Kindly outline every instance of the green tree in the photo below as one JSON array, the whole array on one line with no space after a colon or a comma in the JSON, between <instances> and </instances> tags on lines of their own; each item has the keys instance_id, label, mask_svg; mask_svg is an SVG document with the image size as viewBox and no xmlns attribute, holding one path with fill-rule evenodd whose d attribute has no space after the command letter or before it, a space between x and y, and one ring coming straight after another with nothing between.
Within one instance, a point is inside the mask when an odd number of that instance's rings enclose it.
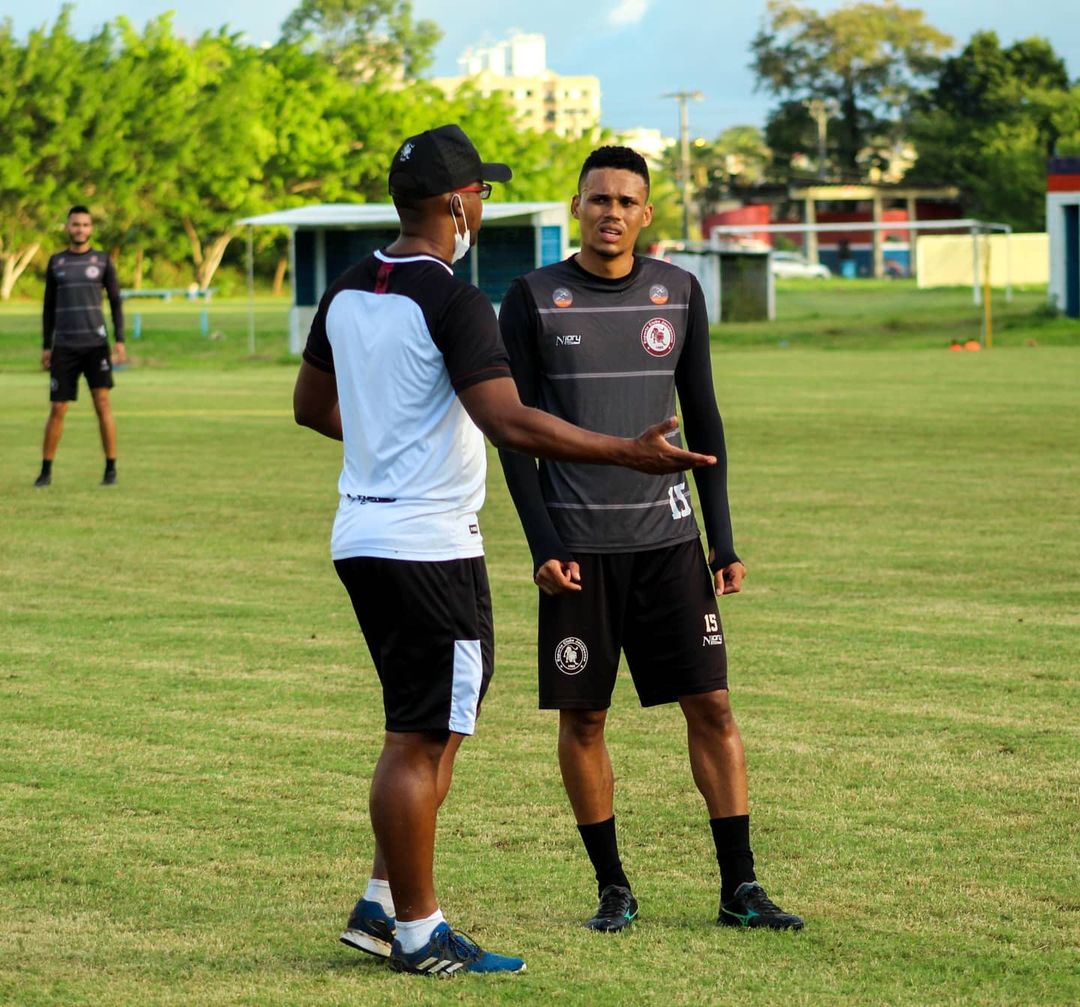
<instances>
[{"instance_id":1,"label":"green tree","mask_svg":"<svg viewBox=\"0 0 1080 1007\"><path fill-rule=\"evenodd\" d=\"M377 76L414 79L431 64L434 48L441 36L441 31L432 20L413 21L411 0L302 0L282 24L282 42L311 44L332 62L342 75L351 79L369 80Z\"/></svg>"},{"instance_id":2,"label":"green tree","mask_svg":"<svg viewBox=\"0 0 1080 1007\"><path fill-rule=\"evenodd\" d=\"M31 31L23 45L16 39L9 19L0 24L0 301L9 299L18 279L33 262L49 232L59 241L64 212L73 201L90 201L72 182L72 166L82 141L82 123L72 111L97 100L82 75L85 47L69 32L70 8L64 7L51 29L42 28Z\"/></svg>"},{"instance_id":3,"label":"green tree","mask_svg":"<svg viewBox=\"0 0 1080 1007\"><path fill-rule=\"evenodd\" d=\"M235 232L239 218L267 208L262 168L275 151L275 123L261 113L271 98L271 79L262 50L243 44L238 36L224 30L203 34L193 46L200 84L188 123L189 142L181 148L179 163L180 176L169 212L187 237L196 280L201 289L207 289Z\"/></svg>"},{"instance_id":4,"label":"green tree","mask_svg":"<svg viewBox=\"0 0 1080 1007\"><path fill-rule=\"evenodd\" d=\"M1077 92L1070 89L1066 67L1047 41L1037 38L1025 39L1004 49L993 31L976 33L960 53L945 62L936 85L923 96L910 123L910 135L918 151L918 160L909 177L916 182L957 184L965 193L971 210L976 216L1002 221L1024 230L1041 230L1044 225L1045 162L1063 137L1075 135Z\"/></svg>"},{"instance_id":5,"label":"green tree","mask_svg":"<svg viewBox=\"0 0 1080 1007\"><path fill-rule=\"evenodd\" d=\"M922 10L903 7L896 1L849 3L825 15L789 0L768 0L768 24L755 37L751 45L757 85L786 102L834 101L836 110L832 139L840 172L858 175L863 151L896 129L911 97L938 65L938 58L951 44L953 39L926 23ZM778 110L790 118L791 106ZM769 142L779 138L774 131Z\"/></svg>"}]
</instances>

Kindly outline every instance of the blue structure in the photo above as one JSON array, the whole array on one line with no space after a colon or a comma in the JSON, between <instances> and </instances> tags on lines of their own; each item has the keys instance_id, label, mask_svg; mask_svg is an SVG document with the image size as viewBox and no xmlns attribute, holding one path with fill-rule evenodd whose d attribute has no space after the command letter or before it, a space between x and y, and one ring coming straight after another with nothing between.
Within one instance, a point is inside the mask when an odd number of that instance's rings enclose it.
<instances>
[{"instance_id":1,"label":"blue structure","mask_svg":"<svg viewBox=\"0 0 1080 1007\"><path fill-rule=\"evenodd\" d=\"M1051 301L1069 317L1080 319L1080 157L1050 158L1048 167L1046 220L1050 243L1050 275L1049 294Z\"/></svg>"},{"instance_id":2,"label":"blue structure","mask_svg":"<svg viewBox=\"0 0 1080 1007\"><path fill-rule=\"evenodd\" d=\"M325 204L297 208L239 220L245 226L283 226L290 229L290 260L294 300L289 319L291 352L299 353L322 294L344 269L377 248L386 246L398 236L397 217L392 204ZM453 267L458 275L478 286L493 303L499 304L514 277L567 256L568 209L565 203L484 203L483 222L477 246Z\"/></svg>"}]
</instances>

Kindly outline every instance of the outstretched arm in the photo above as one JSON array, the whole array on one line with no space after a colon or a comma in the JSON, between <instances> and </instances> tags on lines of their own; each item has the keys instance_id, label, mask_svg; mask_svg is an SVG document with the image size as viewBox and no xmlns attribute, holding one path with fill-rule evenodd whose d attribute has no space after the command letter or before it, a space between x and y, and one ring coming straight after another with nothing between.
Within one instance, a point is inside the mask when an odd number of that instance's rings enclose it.
<instances>
[{"instance_id":1,"label":"outstretched arm","mask_svg":"<svg viewBox=\"0 0 1080 1007\"><path fill-rule=\"evenodd\" d=\"M615 464L652 474L664 474L715 464L715 457L687 451L673 446L667 438L678 428L678 418L673 417L649 427L636 438L624 438L590 432L542 411L522 405L513 378L501 377L481 382L457 393L463 405L480 430L498 447L564 461L600 464Z\"/></svg>"}]
</instances>

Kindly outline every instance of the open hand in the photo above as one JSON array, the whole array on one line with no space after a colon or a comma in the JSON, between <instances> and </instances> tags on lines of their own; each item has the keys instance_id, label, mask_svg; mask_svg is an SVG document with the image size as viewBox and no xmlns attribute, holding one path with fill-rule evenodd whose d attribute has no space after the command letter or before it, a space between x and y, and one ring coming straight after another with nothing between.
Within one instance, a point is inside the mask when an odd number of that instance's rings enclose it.
<instances>
[{"instance_id":1,"label":"open hand","mask_svg":"<svg viewBox=\"0 0 1080 1007\"><path fill-rule=\"evenodd\" d=\"M649 474L666 474L716 464L716 456L699 454L676 447L669 442L668 436L679 428L678 417L672 417L648 428L632 442L631 452L626 464L630 467Z\"/></svg>"}]
</instances>

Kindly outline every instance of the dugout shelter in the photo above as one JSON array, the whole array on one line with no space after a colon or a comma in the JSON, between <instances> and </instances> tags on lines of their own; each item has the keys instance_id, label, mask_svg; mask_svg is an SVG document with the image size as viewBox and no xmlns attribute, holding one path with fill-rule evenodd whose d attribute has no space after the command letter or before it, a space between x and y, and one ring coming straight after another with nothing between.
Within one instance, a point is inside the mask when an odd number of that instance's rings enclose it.
<instances>
[{"instance_id":1,"label":"dugout shelter","mask_svg":"<svg viewBox=\"0 0 1080 1007\"><path fill-rule=\"evenodd\" d=\"M393 204L321 204L284 210L242 219L238 222L248 228L249 286L253 227L285 227L289 229L289 251L294 301L289 314L289 344L292 354L299 354L320 300L326 289L347 267L378 248L388 246L398 235L398 219ZM478 244L453 267L456 275L475 284L497 307L514 277L567 257L568 205L558 202L486 203Z\"/></svg>"},{"instance_id":2,"label":"dugout shelter","mask_svg":"<svg viewBox=\"0 0 1080 1007\"><path fill-rule=\"evenodd\" d=\"M1049 159L1046 204L1046 225L1049 238L1050 260L1049 296L1051 301L1069 317L1080 318L1080 157L1063 157Z\"/></svg>"}]
</instances>

